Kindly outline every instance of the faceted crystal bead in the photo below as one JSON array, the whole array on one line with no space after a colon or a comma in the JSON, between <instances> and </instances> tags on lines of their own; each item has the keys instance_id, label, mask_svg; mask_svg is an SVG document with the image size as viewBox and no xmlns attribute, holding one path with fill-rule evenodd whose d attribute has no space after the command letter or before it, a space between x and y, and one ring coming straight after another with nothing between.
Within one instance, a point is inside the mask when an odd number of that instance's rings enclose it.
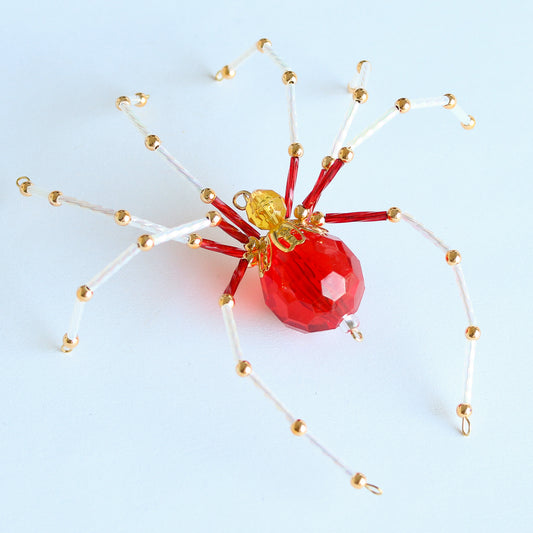
<instances>
[{"instance_id":1,"label":"faceted crystal bead","mask_svg":"<svg viewBox=\"0 0 533 533\"><path fill-rule=\"evenodd\" d=\"M331 235L322 235L304 229L305 241L297 246L290 252L284 252L272 244L272 255L271 266L263 275L261 282L265 303L284 324L305 332L328 330L338 327L344 316L357 312L364 290L364 282L359 260L340 239Z\"/></svg>"}]
</instances>

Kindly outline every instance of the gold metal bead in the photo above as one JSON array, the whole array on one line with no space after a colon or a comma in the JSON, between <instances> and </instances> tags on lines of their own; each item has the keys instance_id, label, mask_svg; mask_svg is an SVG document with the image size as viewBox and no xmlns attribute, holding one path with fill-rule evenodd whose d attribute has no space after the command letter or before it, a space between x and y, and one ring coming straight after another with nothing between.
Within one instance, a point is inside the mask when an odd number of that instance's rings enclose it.
<instances>
[{"instance_id":1,"label":"gold metal bead","mask_svg":"<svg viewBox=\"0 0 533 533\"><path fill-rule=\"evenodd\" d=\"M472 408L470 404L462 404L464 403L457 405L456 411L457 415L461 418L466 418L472 415Z\"/></svg>"},{"instance_id":2,"label":"gold metal bead","mask_svg":"<svg viewBox=\"0 0 533 533\"><path fill-rule=\"evenodd\" d=\"M120 110L121 110L120 104L125 103L131 105L131 101L129 97L125 96L120 96L116 99L115 104L117 109Z\"/></svg>"},{"instance_id":3,"label":"gold metal bead","mask_svg":"<svg viewBox=\"0 0 533 533\"><path fill-rule=\"evenodd\" d=\"M149 134L145 139L145 147L151 151L155 151L160 147L161 143L160 139L157 135L153 134Z\"/></svg>"},{"instance_id":4,"label":"gold metal bead","mask_svg":"<svg viewBox=\"0 0 533 533\"><path fill-rule=\"evenodd\" d=\"M294 210L294 214L295 218L301 221L307 218L309 214L309 211L302 205L297 205Z\"/></svg>"},{"instance_id":5,"label":"gold metal bead","mask_svg":"<svg viewBox=\"0 0 533 533\"><path fill-rule=\"evenodd\" d=\"M322 168L326 170L329 169L335 160L335 158L331 156L327 155L329 156L325 156L322 161Z\"/></svg>"},{"instance_id":6,"label":"gold metal bead","mask_svg":"<svg viewBox=\"0 0 533 533\"><path fill-rule=\"evenodd\" d=\"M114 219L117 224L121 226L126 226L131 222L132 218L130 214L127 210L119 210L114 213Z\"/></svg>"},{"instance_id":7,"label":"gold metal bead","mask_svg":"<svg viewBox=\"0 0 533 533\"><path fill-rule=\"evenodd\" d=\"M296 142L289 145L288 152L291 157L302 157L304 153L304 151L303 146L299 143Z\"/></svg>"},{"instance_id":8,"label":"gold metal bead","mask_svg":"<svg viewBox=\"0 0 533 533\"><path fill-rule=\"evenodd\" d=\"M348 147L344 147L339 150L338 156L343 162L347 163L353 160L354 154L353 150L352 150Z\"/></svg>"},{"instance_id":9,"label":"gold metal bead","mask_svg":"<svg viewBox=\"0 0 533 533\"><path fill-rule=\"evenodd\" d=\"M365 103L368 99L368 93L364 88L360 87L354 90L353 91L353 100L361 104Z\"/></svg>"},{"instance_id":10,"label":"gold metal bead","mask_svg":"<svg viewBox=\"0 0 533 533\"><path fill-rule=\"evenodd\" d=\"M443 95L448 98L448 103L447 103L442 106L446 109L453 109L456 105L456 98L453 94L449 93Z\"/></svg>"},{"instance_id":11,"label":"gold metal bead","mask_svg":"<svg viewBox=\"0 0 533 533\"><path fill-rule=\"evenodd\" d=\"M70 339L67 334L66 332L62 340L63 343L61 347L61 351L64 353L68 353L70 352L78 345L79 341L79 336L74 339Z\"/></svg>"},{"instance_id":12,"label":"gold metal bead","mask_svg":"<svg viewBox=\"0 0 533 533\"><path fill-rule=\"evenodd\" d=\"M216 194L212 189L208 188L205 188L201 191L200 196L202 202L209 204L213 202L216 198Z\"/></svg>"},{"instance_id":13,"label":"gold metal bead","mask_svg":"<svg viewBox=\"0 0 533 533\"><path fill-rule=\"evenodd\" d=\"M149 98L149 95L141 92L140 92L135 95L138 99L138 101L135 105L135 106L140 107L144 107L146 104Z\"/></svg>"},{"instance_id":14,"label":"gold metal bead","mask_svg":"<svg viewBox=\"0 0 533 533\"><path fill-rule=\"evenodd\" d=\"M53 206L58 206L62 205L61 199L62 193L59 191L52 191L48 196L49 203Z\"/></svg>"},{"instance_id":15,"label":"gold metal bead","mask_svg":"<svg viewBox=\"0 0 533 533\"><path fill-rule=\"evenodd\" d=\"M387 216L389 221L396 223L400 221L401 217L401 211L399 208L395 207L391 207L387 212Z\"/></svg>"},{"instance_id":16,"label":"gold metal bead","mask_svg":"<svg viewBox=\"0 0 533 533\"><path fill-rule=\"evenodd\" d=\"M224 79L230 79L234 77L236 73L235 70L231 69L228 64L222 67L222 69L220 71Z\"/></svg>"},{"instance_id":17,"label":"gold metal bead","mask_svg":"<svg viewBox=\"0 0 533 533\"><path fill-rule=\"evenodd\" d=\"M82 285L77 289L76 296L78 300L82 302L86 302L90 300L93 296L93 290L92 290L86 285Z\"/></svg>"},{"instance_id":18,"label":"gold metal bead","mask_svg":"<svg viewBox=\"0 0 533 533\"><path fill-rule=\"evenodd\" d=\"M466 328L465 335L467 339L472 341L476 341L480 338L481 332L479 327L471 325Z\"/></svg>"},{"instance_id":19,"label":"gold metal bead","mask_svg":"<svg viewBox=\"0 0 533 533\"><path fill-rule=\"evenodd\" d=\"M288 70L284 72L282 76L282 80L285 85L294 84L297 82L297 76L295 72Z\"/></svg>"},{"instance_id":20,"label":"gold metal bead","mask_svg":"<svg viewBox=\"0 0 533 533\"><path fill-rule=\"evenodd\" d=\"M359 62L357 66L357 72L360 73L361 71L361 69L364 63L368 63L368 61L367 60L363 60Z\"/></svg>"},{"instance_id":21,"label":"gold metal bead","mask_svg":"<svg viewBox=\"0 0 533 533\"><path fill-rule=\"evenodd\" d=\"M263 49L266 44L272 45L271 41L268 39L264 38L257 41L256 46L259 51L263 53L264 51L264 49Z\"/></svg>"},{"instance_id":22,"label":"gold metal bead","mask_svg":"<svg viewBox=\"0 0 533 533\"><path fill-rule=\"evenodd\" d=\"M319 212L314 212L311 217L310 221L312 225L317 226L323 226L325 222L325 216L323 213Z\"/></svg>"},{"instance_id":23,"label":"gold metal bead","mask_svg":"<svg viewBox=\"0 0 533 533\"><path fill-rule=\"evenodd\" d=\"M462 258L458 250L449 250L446 254L446 262L450 265L457 265L461 262Z\"/></svg>"},{"instance_id":24,"label":"gold metal bead","mask_svg":"<svg viewBox=\"0 0 533 533\"><path fill-rule=\"evenodd\" d=\"M31 194L28 189L32 184L32 183L27 176L20 176L16 181L17 186L22 195L27 197L31 196Z\"/></svg>"},{"instance_id":25,"label":"gold metal bead","mask_svg":"<svg viewBox=\"0 0 533 533\"><path fill-rule=\"evenodd\" d=\"M245 377L249 376L252 372L252 366L248 361L244 360L240 360L237 364L236 366L236 370L237 374L241 377Z\"/></svg>"},{"instance_id":26,"label":"gold metal bead","mask_svg":"<svg viewBox=\"0 0 533 533\"><path fill-rule=\"evenodd\" d=\"M365 488L367 484L367 480L366 476L361 473L356 473L351 479L351 484L354 488L359 489Z\"/></svg>"},{"instance_id":27,"label":"gold metal bead","mask_svg":"<svg viewBox=\"0 0 533 533\"><path fill-rule=\"evenodd\" d=\"M476 122L473 116L469 115L468 115L470 120L469 124L460 123L465 130L470 130L474 128L476 124Z\"/></svg>"},{"instance_id":28,"label":"gold metal bead","mask_svg":"<svg viewBox=\"0 0 533 533\"><path fill-rule=\"evenodd\" d=\"M187 243L189 247L194 249L199 248L202 242L202 238L197 234L193 233L189 235Z\"/></svg>"},{"instance_id":29,"label":"gold metal bead","mask_svg":"<svg viewBox=\"0 0 533 533\"><path fill-rule=\"evenodd\" d=\"M307 427L306 423L302 420L300 419L296 419L291 425L291 431L294 435L298 436L302 436L306 433L308 428Z\"/></svg>"},{"instance_id":30,"label":"gold metal bead","mask_svg":"<svg viewBox=\"0 0 533 533\"><path fill-rule=\"evenodd\" d=\"M225 293L220 296L219 301L219 306L221 307L225 305L230 305L230 307L234 307L234 299L232 295Z\"/></svg>"},{"instance_id":31,"label":"gold metal bead","mask_svg":"<svg viewBox=\"0 0 533 533\"><path fill-rule=\"evenodd\" d=\"M406 98L400 98L395 102L395 106L397 110L401 113L405 113L409 111L411 107L411 105L410 101Z\"/></svg>"},{"instance_id":32,"label":"gold metal bead","mask_svg":"<svg viewBox=\"0 0 533 533\"><path fill-rule=\"evenodd\" d=\"M222 216L216 211L209 211L207 214L207 218L209 219L211 227L212 226L218 226L222 220Z\"/></svg>"},{"instance_id":33,"label":"gold metal bead","mask_svg":"<svg viewBox=\"0 0 533 533\"><path fill-rule=\"evenodd\" d=\"M148 235L142 235L138 238L137 243L138 247L143 251L147 251L152 249L154 247L155 243L155 242L152 236Z\"/></svg>"}]
</instances>

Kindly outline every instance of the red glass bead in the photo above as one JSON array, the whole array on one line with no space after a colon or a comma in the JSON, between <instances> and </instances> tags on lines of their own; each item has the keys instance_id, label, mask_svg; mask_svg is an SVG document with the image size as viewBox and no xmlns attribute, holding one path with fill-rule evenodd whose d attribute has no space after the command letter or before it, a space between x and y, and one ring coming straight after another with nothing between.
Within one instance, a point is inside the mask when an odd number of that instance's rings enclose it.
<instances>
[{"instance_id":1,"label":"red glass bead","mask_svg":"<svg viewBox=\"0 0 533 533\"><path fill-rule=\"evenodd\" d=\"M305 332L312 332L333 329L339 326L344 315L356 313L364 292L364 282L359 260L340 239L329 234L325 235L303 230L305 241L297 246L290 252L284 252L272 244L271 266L263 275L261 282L265 303L284 324Z\"/></svg>"}]
</instances>

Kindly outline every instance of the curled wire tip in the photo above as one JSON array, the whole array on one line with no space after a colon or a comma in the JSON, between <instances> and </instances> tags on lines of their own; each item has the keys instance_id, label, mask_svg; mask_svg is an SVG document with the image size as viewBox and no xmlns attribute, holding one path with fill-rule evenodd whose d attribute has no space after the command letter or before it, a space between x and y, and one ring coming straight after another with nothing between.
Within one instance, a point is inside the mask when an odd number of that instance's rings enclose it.
<instances>
[{"instance_id":1,"label":"curled wire tip","mask_svg":"<svg viewBox=\"0 0 533 533\"><path fill-rule=\"evenodd\" d=\"M367 483L365 486L365 488L375 495L382 495L383 493L382 489L379 487L375 485Z\"/></svg>"},{"instance_id":2,"label":"curled wire tip","mask_svg":"<svg viewBox=\"0 0 533 533\"><path fill-rule=\"evenodd\" d=\"M471 423L469 419L469 417L465 417L463 418L462 419L462 425L461 430L463 435L467 437L470 435L471 431Z\"/></svg>"}]
</instances>

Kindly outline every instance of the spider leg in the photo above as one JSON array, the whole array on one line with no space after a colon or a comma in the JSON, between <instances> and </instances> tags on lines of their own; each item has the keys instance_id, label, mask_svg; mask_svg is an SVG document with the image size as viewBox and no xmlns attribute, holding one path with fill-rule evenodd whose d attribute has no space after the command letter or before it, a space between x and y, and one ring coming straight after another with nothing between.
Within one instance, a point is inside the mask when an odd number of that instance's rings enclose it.
<instances>
[{"instance_id":1,"label":"spider leg","mask_svg":"<svg viewBox=\"0 0 533 533\"><path fill-rule=\"evenodd\" d=\"M290 163L285 192L285 202L287 209L287 218L291 214L293 202L294 190L297 179L299 162L299 158L303 155L303 147L298 140L296 111L295 102L295 86L297 81L297 77L295 73L274 50L271 42L267 39L261 39L230 64L226 65L216 73L215 80L220 81L233 78L236 73L236 69L245 61L257 52L263 53L272 59L275 64L281 69L282 73L281 81L287 86L287 95L289 122L290 144L288 150L290 158Z\"/></svg>"},{"instance_id":2,"label":"spider leg","mask_svg":"<svg viewBox=\"0 0 533 533\"><path fill-rule=\"evenodd\" d=\"M350 479L352 486L358 489L365 488L374 494L378 495L382 494L382 490L378 487L367 482L367 477L360 473L355 473L349 468L331 452L309 431L306 423L301 419L293 415L260 378L256 371L252 369L252 365L246 360L241 348L233 313L234 299L231 293L225 292L219 300L227 332L231 345L236 364L236 372L241 377L250 379L255 386L260 389L263 393L274 405L279 410L284 414L289 424L291 432L296 436L300 436L306 438L327 457L335 463Z\"/></svg>"}]
</instances>

